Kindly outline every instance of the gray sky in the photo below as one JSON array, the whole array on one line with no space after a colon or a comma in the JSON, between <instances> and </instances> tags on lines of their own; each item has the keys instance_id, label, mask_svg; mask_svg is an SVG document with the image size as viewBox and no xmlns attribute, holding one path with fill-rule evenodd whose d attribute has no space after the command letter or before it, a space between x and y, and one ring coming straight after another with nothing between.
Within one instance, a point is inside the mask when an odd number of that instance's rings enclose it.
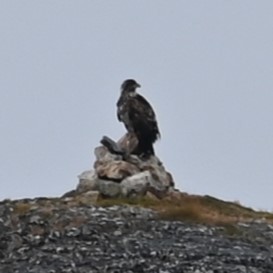
<instances>
[{"instance_id":1,"label":"gray sky","mask_svg":"<svg viewBox=\"0 0 273 273\"><path fill-rule=\"evenodd\" d=\"M182 1L148 0L128 1L55 0L39 1L35 0L19 1L2 0L0 12L0 185L0 199L43 196L59 196L77 185L77 175L91 167L94 159L93 151L103 134L117 139L125 132L123 125L117 121L115 105L122 81L127 78L134 78L143 85L139 91L151 102L155 109L163 138L155 146L156 151L168 170L173 174L177 187L190 193L207 194L232 201L237 200L246 205L261 209L273 210L273 128L272 124L273 110L273 1L240 1L236 0L224 1Z\"/></svg>"}]
</instances>

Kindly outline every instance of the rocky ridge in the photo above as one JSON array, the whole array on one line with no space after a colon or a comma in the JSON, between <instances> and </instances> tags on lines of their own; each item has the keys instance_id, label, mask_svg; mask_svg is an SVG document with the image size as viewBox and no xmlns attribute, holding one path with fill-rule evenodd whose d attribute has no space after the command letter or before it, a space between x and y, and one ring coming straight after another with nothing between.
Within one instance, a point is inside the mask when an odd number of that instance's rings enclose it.
<instances>
[{"instance_id":1,"label":"rocky ridge","mask_svg":"<svg viewBox=\"0 0 273 273\"><path fill-rule=\"evenodd\" d=\"M236 234L230 235L225 232L222 227L211 227L199 224L192 224L185 221L168 221L160 219L155 211L135 206L119 206L103 207L80 202L82 201L74 196L69 198L45 198L29 199L13 201L7 200L0 203L0 273L96 273L114 272L119 273L139 273L143 272L162 273L228 273L232 272L267 273L273 272L273 226L265 221L238 222Z\"/></svg>"},{"instance_id":2,"label":"rocky ridge","mask_svg":"<svg viewBox=\"0 0 273 273\"><path fill-rule=\"evenodd\" d=\"M161 161L155 156L144 158L129 153L138 144L134 135L127 134L117 144L106 136L101 143L106 145L95 148L96 161L93 169L83 172L79 177L79 183L76 189L65 194L60 198L42 198L15 200L5 200L0 203L0 273L200 273L273 273L273 226L267 219L273 219L271 214L255 212L239 205L209 197L188 196L176 190L172 175L166 171ZM225 227L213 225L215 217L227 221L237 219L232 225L232 232L228 233ZM147 201L151 208L143 208ZM127 202L135 205L126 205Z\"/></svg>"}]
</instances>

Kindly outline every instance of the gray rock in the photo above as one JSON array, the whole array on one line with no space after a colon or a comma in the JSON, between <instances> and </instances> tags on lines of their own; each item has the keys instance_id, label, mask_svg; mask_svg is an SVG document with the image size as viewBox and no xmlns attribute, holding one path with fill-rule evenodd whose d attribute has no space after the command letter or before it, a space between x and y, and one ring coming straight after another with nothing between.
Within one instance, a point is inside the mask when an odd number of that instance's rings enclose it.
<instances>
[{"instance_id":1,"label":"gray rock","mask_svg":"<svg viewBox=\"0 0 273 273\"><path fill-rule=\"evenodd\" d=\"M99 179L98 189L100 193L101 194L106 197L119 197L121 194L121 185L118 183L110 181L100 180Z\"/></svg>"},{"instance_id":2,"label":"gray rock","mask_svg":"<svg viewBox=\"0 0 273 273\"><path fill-rule=\"evenodd\" d=\"M140 173L139 173L129 177L125 179L121 182L122 194L123 196L127 197L133 195L145 195L145 194L152 183L153 180L151 175L149 171L145 171Z\"/></svg>"},{"instance_id":3,"label":"gray rock","mask_svg":"<svg viewBox=\"0 0 273 273\"><path fill-rule=\"evenodd\" d=\"M125 161L117 160L113 161L105 162L101 162L101 164L96 164L95 170L99 178L112 180L117 181L121 181L125 178L129 176L133 175L139 172L140 171L138 167L132 164Z\"/></svg>"},{"instance_id":4,"label":"gray rock","mask_svg":"<svg viewBox=\"0 0 273 273\"><path fill-rule=\"evenodd\" d=\"M145 171L140 173L139 173L129 177L125 179L121 182L122 192L123 196L141 195L141 196L145 195L147 191L149 191L158 198L163 198L167 190L167 187L161 183L161 181L154 178L150 171Z\"/></svg>"},{"instance_id":5,"label":"gray rock","mask_svg":"<svg viewBox=\"0 0 273 273\"><path fill-rule=\"evenodd\" d=\"M95 153L96 161L104 162L107 161L122 160L122 156L120 155L110 153L107 148L103 146L98 146L100 147L96 147L94 153Z\"/></svg>"},{"instance_id":6,"label":"gray rock","mask_svg":"<svg viewBox=\"0 0 273 273\"><path fill-rule=\"evenodd\" d=\"M158 157L154 156L145 159L135 155L127 155L123 157L120 155L110 153L108 149L104 146L100 146L95 149L96 160L94 164L94 170L88 170L79 175L79 183L76 189L76 192L70 192L65 195L65 197L72 197L85 192L92 191L98 191L103 195L109 197L114 197L118 196L122 193L123 196L140 195L144 195L148 191L150 192L158 198L166 197L169 189L174 188L174 183L172 177L169 172L167 172ZM115 182L122 183L121 187L117 186ZM127 133L127 137L130 138L130 137ZM106 189L108 185L110 188Z\"/></svg>"},{"instance_id":7,"label":"gray rock","mask_svg":"<svg viewBox=\"0 0 273 273\"><path fill-rule=\"evenodd\" d=\"M138 165L141 170L149 170L155 181L158 181L157 185L163 187L168 188L174 185L173 179L169 172L166 171L161 161L155 156L151 156L148 160L144 161L140 161Z\"/></svg>"},{"instance_id":8,"label":"gray rock","mask_svg":"<svg viewBox=\"0 0 273 273\"><path fill-rule=\"evenodd\" d=\"M79 193L96 190L98 189L98 178L96 172L93 170L89 170L85 171L81 174L78 176L79 180L79 183L76 189L77 192Z\"/></svg>"},{"instance_id":9,"label":"gray rock","mask_svg":"<svg viewBox=\"0 0 273 273\"><path fill-rule=\"evenodd\" d=\"M146 171L146 170L150 171L151 174L155 181L158 181L157 185L161 187L169 188L174 186L174 182L172 177L170 173L166 171L162 163L157 156L152 156L148 159L144 160L135 155L130 155L127 160L129 162L135 165L142 171Z\"/></svg>"},{"instance_id":10,"label":"gray rock","mask_svg":"<svg viewBox=\"0 0 273 273\"><path fill-rule=\"evenodd\" d=\"M127 154L131 154L136 148L137 147L139 142L138 141L138 137L137 139L136 134L127 132L121 139L119 139L117 143L120 148L124 151L126 151Z\"/></svg>"}]
</instances>

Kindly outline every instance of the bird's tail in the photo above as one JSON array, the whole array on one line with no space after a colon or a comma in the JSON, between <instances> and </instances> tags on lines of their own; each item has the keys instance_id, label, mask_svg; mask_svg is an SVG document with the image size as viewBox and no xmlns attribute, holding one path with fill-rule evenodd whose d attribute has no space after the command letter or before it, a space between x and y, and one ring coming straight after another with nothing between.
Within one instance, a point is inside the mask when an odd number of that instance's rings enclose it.
<instances>
[{"instance_id":1,"label":"bird's tail","mask_svg":"<svg viewBox=\"0 0 273 273\"><path fill-rule=\"evenodd\" d=\"M145 156L143 157L148 157L155 154L154 151L153 144L148 140L147 142L147 139L141 139L139 142L138 147L139 152L138 150L138 152L139 154Z\"/></svg>"}]
</instances>

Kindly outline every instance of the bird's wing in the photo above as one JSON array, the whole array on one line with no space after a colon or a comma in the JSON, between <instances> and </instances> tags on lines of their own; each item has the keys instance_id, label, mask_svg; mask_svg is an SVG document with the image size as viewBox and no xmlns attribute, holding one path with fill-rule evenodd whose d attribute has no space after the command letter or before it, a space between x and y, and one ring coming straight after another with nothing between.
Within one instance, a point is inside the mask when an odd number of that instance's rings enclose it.
<instances>
[{"instance_id":1,"label":"bird's wing","mask_svg":"<svg viewBox=\"0 0 273 273\"><path fill-rule=\"evenodd\" d=\"M121 96L117 102L117 117L119 121L122 121L122 116L121 118L123 111L124 113L124 106L123 101Z\"/></svg>"},{"instance_id":2,"label":"bird's wing","mask_svg":"<svg viewBox=\"0 0 273 273\"><path fill-rule=\"evenodd\" d=\"M156 133L160 138L160 135L156 119L156 116L154 111L152 107L148 101L142 96L138 94L137 96L133 98L128 101L128 106L129 114L130 118L135 120L137 122L144 123L148 126L154 129L157 133Z\"/></svg>"}]
</instances>

